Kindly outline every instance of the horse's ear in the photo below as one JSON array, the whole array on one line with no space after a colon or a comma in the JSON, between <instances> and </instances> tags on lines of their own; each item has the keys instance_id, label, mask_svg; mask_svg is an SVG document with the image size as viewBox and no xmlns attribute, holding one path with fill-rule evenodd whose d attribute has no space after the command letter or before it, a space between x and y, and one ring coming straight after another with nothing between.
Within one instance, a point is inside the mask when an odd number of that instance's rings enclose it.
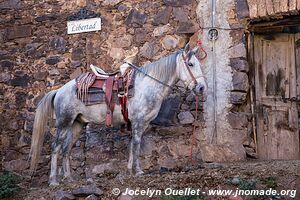
<instances>
[{"instance_id":1,"label":"horse's ear","mask_svg":"<svg viewBox=\"0 0 300 200\"><path fill-rule=\"evenodd\" d=\"M190 50L190 46L189 43L185 45L184 51L187 55Z\"/></svg>"}]
</instances>

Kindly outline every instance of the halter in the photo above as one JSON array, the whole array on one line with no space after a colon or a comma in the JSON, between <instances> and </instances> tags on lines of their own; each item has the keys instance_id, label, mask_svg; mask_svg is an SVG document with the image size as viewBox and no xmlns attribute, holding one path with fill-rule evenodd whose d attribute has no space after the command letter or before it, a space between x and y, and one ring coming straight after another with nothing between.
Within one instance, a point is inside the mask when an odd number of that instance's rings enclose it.
<instances>
[{"instance_id":1,"label":"halter","mask_svg":"<svg viewBox=\"0 0 300 200\"><path fill-rule=\"evenodd\" d=\"M198 83L198 82L195 77L190 68L188 65L188 57L186 56L184 56L184 52L182 52L182 58L184 62L186 69L187 67L188 72L192 79L192 83L193 81L196 86ZM203 77L206 85L207 85L206 81L206 77L203 75L196 77L199 78ZM202 71L201 66L199 66L202 73L203 73L203 69Z\"/></svg>"},{"instance_id":2,"label":"halter","mask_svg":"<svg viewBox=\"0 0 300 200\"><path fill-rule=\"evenodd\" d=\"M184 56L184 54L182 51L182 57L185 65L192 79L192 80L196 86L198 82L197 81L190 68L188 65L187 60L188 62L188 58Z\"/></svg>"}]
</instances>

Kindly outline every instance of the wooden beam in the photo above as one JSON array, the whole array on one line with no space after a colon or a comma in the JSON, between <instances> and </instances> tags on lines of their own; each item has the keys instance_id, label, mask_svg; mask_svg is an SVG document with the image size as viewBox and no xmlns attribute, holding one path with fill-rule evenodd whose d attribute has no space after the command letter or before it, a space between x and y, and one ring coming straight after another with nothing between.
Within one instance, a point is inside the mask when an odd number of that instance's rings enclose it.
<instances>
[{"instance_id":1,"label":"wooden beam","mask_svg":"<svg viewBox=\"0 0 300 200\"><path fill-rule=\"evenodd\" d=\"M289 0L289 11L296 11L297 7L297 0Z\"/></svg>"},{"instance_id":2,"label":"wooden beam","mask_svg":"<svg viewBox=\"0 0 300 200\"><path fill-rule=\"evenodd\" d=\"M288 6L289 0L280 0L280 12L288 12L289 8L289 4Z\"/></svg>"},{"instance_id":3,"label":"wooden beam","mask_svg":"<svg viewBox=\"0 0 300 200\"><path fill-rule=\"evenodd\" d=\"M297 10L300 10L300 0L297 0Z\"/></svg>"},{"instance_id":4,"label":"wooden beam","mask_svg":"<svg viewBox=\"0 0 300 200\"><path fill-rule=\"evenodd\" d=\"M280 13L281 12L280 5L280 1L282 0L273 0L274 12L276 13Z\"/></svg>"},{"instance_id":5,"label":"wooden beam","mask_svg":"<svg viewBox=\"0 0 300 200\"><path fill-rule=\"evenodd\" d=\"M258 8L257 6L258 11L258 15L259 17L263 17L267 16L266 1L264 0L258 0L258 4L257 2Z\"/></svg>"},{"instance_id":6,"label":"wooden beam","mask_svg":"<svg viewBox=\"0 0 300 200\"><path fill-rule=\"evenodd\" d=\"M258 14L257 5L257 0L247 0L249 8L249 14L250 18L257 18Z\"/></svg>"},{"instance_id":7,"label":"wooden beam","mask_svg":"<svg viewBox=\"0 0 300 200\"><path fill-rule=\"evenodd\" d=\"M269 15L273 15L275 13L274 10L273 1L271 0L266 0L265 4L266 2L266 8L268 16Z\"/></svg>"}]
</instances>

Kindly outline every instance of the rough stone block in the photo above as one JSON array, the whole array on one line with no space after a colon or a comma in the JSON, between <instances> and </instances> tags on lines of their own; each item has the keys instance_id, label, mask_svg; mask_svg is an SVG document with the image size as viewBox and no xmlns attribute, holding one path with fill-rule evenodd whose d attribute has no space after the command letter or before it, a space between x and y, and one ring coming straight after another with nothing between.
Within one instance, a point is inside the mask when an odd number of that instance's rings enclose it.
<instances>
[{"instance_id":1,"label":"rough stone block","mask_svg":"<svg viewBox=\"0 0 300 200\"><path fill-rule=\"evenodd\" d=\"M169 6L178 7L185 6L183 5L188 5L192 3L192 0L164 0L164 3Z\"/></svg>"},{"instance_id":2,"label":"rough stone block","mask_svg":"<svg viewBox=\"0 0 300 200\"><path fill-rule=\"evenodd\" d=\"M90 195L83 200L98 200L99 198L93 194L91 195Z\"/></svg>"},{"instance_id":3,"label":"rough stone block","mask_svg":"<svg viewBox=\"0 0 300 200\"><path fill-rule=\"evenodd\" d=\"M177 111L178 112L180 101L180 97L178 96L174 96L176 97L171 97L164 100L162 104L161 108L158 114L158 115L151 123L158 125L170 126L170 125L174 124L176 116Z\"/></svg>"},{"instance_id":4,"label":"rough stone block","mask_svg":"<svg viewBox=\"0 0 300 200\"><path fill-rule=\"evenodd\" d=\"M168 24L170 16L171 16L172 8L173 7L167 7L165 8L157 13L158 14L154 17L153 24L153 25L166 24Z\"/></svg>"},{"instance_id":5,"label":"rough stone block","mask_svg":"<svg viewBox=\"0 0 300 200\"><path fill-rule=\"evenodd\" d=\"M174 8L173 9L173 13L175 20L179 21L180 22L185 22L189 21L189 18L188 11L187 11L182 8L176 8L178 7Z\"/></svg>"},{"instance_id":6,"label":"rough stone block","mask_svg":"<svg viewBox=\"0 0 300 200\"><path fill-rule=\"evenodd\" d=\"M46 80L47 77L49 73L46 71L39 71L35 73L34 74L34 79L36 80L43 81L41 80Z\"/></svg>"},{"instance_id":7,"label":"rough stone block","mask_svg":"<svg viewBox=\"0 0 300 200\"><path fill-rule=\"evenodd\" d=\"M238 30L231 30L230 33L230 37L231 35L233 45L237 45L238 44L243 43L244 37L244 31Z\"/></svg>"},{"instance_id":8,"label":"rough stone block","mask_svg":"<svg viewBox=\"0 0 300 200\"><path fill-rule=\"evenodd\" d=\"M247 0L239 0L235 1L236 3L236 10L238 19L242 19L250 17L249 16L249 9L248 5Z\"/></svg>"},{"instance_id":9,"label":"rough stone block","mask_svg":"<svg viewBox=\"0 0 300 200\"><path fill-rule=\"evenodd\" d=\"M46 59L46 64L50 65L54 65L58 63L61 59L60 60L60 56L51 56Z\"/></svg>"},{"instance_id":10,"label":"rough stone block","mask_svg":"<svg viewBox=\"0 0 300 200\"><path fill-rule=\"evenodd\" d=\"M10 73L0 73L0 83L8 83L10 81L11 77Z\"/></svg>"},{"instance_id":11,"label":"rough stone block","mask_svg":"<svg viewBox=\"0 0 300 200\"><path fill-rule=\"evenodd\" d=\"M7 38L10 40L18 38L30 37L32 34L31 26L29 25L19 25L21 26L16 25L10 28L7 28Z\"/></svg>"},{"instance_id":12,"label":"rough stone block","mask_svg":"<svg viewBox=\"0 0 300 200\"><path fill-rule=\"evenodd\" d=\"M132 9L127 17L125 21L125 24L128 25L135 23L141 25L142 25L146 22L147 18L147 15L145 14L143 14L134 9Z\"/></svg>"},{"instance_id":13,"label":"rough stone block","mask_svg":"<svg viewBox=\"0 0 300 200\"><path fill-rule=\"evenodd\" d=\"M83 48L76 48L72 50L72 52L71 59L74 60L82 60L84 56L84 52Z\"/></svg>"},{"instance_id":14,"label":"rough stone block","mask_svg":"<svg viewBox=\"0 0 300 200\"><path fill-rule=\"evenodd\" d=\"M179 122L182 124L189 124L193 123L195 119L194 120L194 116L190 113L192 112L186 111L182 112L181 111L178 115Z\"/></svg>"},{"instance_id":15,"label":"rough stone block","mask_svg":"<svg viewBox=\"0 0 300 200\"><path fill-rule=\"evenodd\" d=\"M111 48L109 53L110 57L114 58L112 59L120 60L124 58L124 54L125 54L124 50L121 48Z\"/></svg>"},{"instance_id":16,"label":"rough stone block","mask_svg":"<svg viewBox=\"0 0 300 200\"><path fill-rule=\"evenodd\" d=\"M82 72L81 68L77 68L70 74L70 78L73 79L75 79L77 77L81 74L82 74Z\"/></svg>"},{"instance_id":17,"label":"rough stone block","mask_svg":"<svg viewBox=\"0 0 300 200\"><path fill-rule=\"evenodd\" d=\"M137 28L135 31L135 42L138 43L144 43L147 39L147 33L145 29L143 28Z\"/></svg>"},{"instance_id":18,"label":"rough stone block","mask_svg":"<svg viewBox=\"0 0 300 200\"><path fill-rule=\"evenodd\" d=\"M194 33L198 31L198 29L197 25L193 22L180 22L178 28L177 27L176 33L181 34Z\"/></svg>"},{"instance_id":19,"label":"rough stone block","mask_svg":"<svg viewBox=\"0 0 300 200\"><path fill-rule=\"evenodd\" d=\"M3 0L5 1L1 1L0 4L0 10L3 9L18 9L22 7L22 3L21 0Z\"/></svg>"},{"instance_id":20,"label":"rough stone block","mask_svg":"<svg viewBox=\"0 0 300 200\"><path fill-rule=\"evenodd\" d=\"M95 186L91 185L93 186L87 186L76 189L72 191L72 194L77 197L83 197L88 196L92 194L97 195L95 196L99 196L103 194L103 191L99 188Z\"/></svg>"},{"instance_id":21,"label":"rough stone block","mask_svg":"<svg viewBox=\"0 0 300 200\"><path fill-rule=\"evenodd\" d=\"M235 70L241 72L246 72L246 74L249 70L249 65L246 59L242 57L238 57L240 58L230 58L230 66Z\"/></svg>"},{"instance_id":22,"label":"rough stone block","mask_svg":"<svg viewBox=\"0 0 300 200\"><path fill-rule=\"evenodd\" d=\"M179 39L170 35L168 35L164 37L161 41L161 43L164 49L169 50L175 49L177 46L179 42Z\"/></svg>"},{"instance_id":23,"label":"rough stone block","mask_svg":"<svg viewBox=\"0 0 300 200\"><path fill-rule=\"evenodd\" d=\"M247 97L247 93L241 92L231 92L230 97L230 101L232 104L236 104L237 105L245 103Z\"/></svg>"},{"instance_id":24,"label":"rough stone block","mask_svg":"<svg viewBox=\"0 0 300 200\"><path fill-rule=\"evenodd\" d=\"M103 5L104 6L114 6L118 4L124 0L104 0Z\"/></svg>"},{"instance_id":25,"label":"rough stone block","mask_svg":"<svg viewBox=\"0 0 300 200\"><path fill-rule=\"evenodd\" d=\"M37 16L35 19L35 21L39 22L52 21L57 20L60 16L56 14L47 14L45 15Z\"/></svg>"},{"instance_id":26,"label":"rough stone block","mask_svg":"<svg viewBox=\"0 0 300 200\"><path fill-rule=\"evenodd\" d=\"M4 170L11 171L21 172L28 168L29 167L29 163L25 160L19 159L15 160L13 160L8 162L4 162L3 164Z\"/></svg>"},{"instance_id":27,"label":"rough stone block","mask_svg":"<svg viewBox=\"0 0 300 200\"><path fill-rule=\"evenodd\" d=\"M12 70L15 64L13 61L8 60L4 60L0 62L1 70L1 71L8 70Z\"/></svg>"},{"instance_id":28,"label":"rough stone block","mask_svg":"<svg viewBox=\"0 0 300 200\"><path fill-rule=\"evenodd\" d=\"M248 119L249 113L236 113L238 112L233 113L229 112L231 113L228 113L227 117L228 121L232 128L237 129L243 129L247 127L248 125Z\"/></svg>"},{"instance_id":29,"label":"rough stone block","mask_svg":"<svg viewBox=\"0 0 300 200\"><path fill-rule=\"evenodd\" d=\"M158 51L158 50L157 46L153 43L146 42L142 47L140 50L141 57L142 56L146 58L151 59L152 59Z\"/></svg>"},{"instance_id":30,"label":"rough stone block","mask_svg":"<svg viewBox=\"0 0 300 200\"><path fill-rule=\"evenodd\" d=\"M30 81L30 77L26 74L22 76L17 76L11 80L10 84L13 86L16 86L27 87Z\"/></svg>"},{"instance_id":31,"label":"rough stone block","mask_svg":"<svg viewBox=\"0 0 300 200\"><path fill-rule=\"evenodd\" d=\"M245 149L244 149L242 145L201 145L201 153L203 161L208 162L225 162L240 161L245 159L246 157Z\"/></svg>"},{"instance_id":32,"label":"rough stone block","mask_svg":"<svg viewBox=\"0 0 300 200\"><path fill-rule=\"evenodd\" d=\"M75 196L65 191L61 190L58 190L60 191L55 192L53 199L54 200L74 200L76 199Z\"/></svg>"},{"instance_id":33,"label":"rough stone block","mask_svg":"<svg viewBox=\"0 0 300 200\"><path fill-rule=\"evenodd\" d=\"M165 26L160 26L155 28L153 32L153 36L155 37L160 36L166 33L171 31L172 27L169 25L163 25Z\"/></svg>"},{"instance_id":34,"label":"rough stone block","mask_svg":"<svg viewBox=\"0 0 300 200\"><path fill-rule=\"evenodd\" d=\"M240 91L247 92L249 88L249 84L248 75L246 73L242 72L234 72L232 79L233 85L233 90L238 91Z\"/></svg>"},{"instance_id":35,"label":"rough stone block","mask_svg":"<svg viewBox=\"0 0 300 200\"><path fill-rule=\"evenodd\" d=\"M64 52L66 47L66 42L63 37L57 36L53 37L52 37L49 42L49 47L53 49L58 50L62 52Z\"/></svg>"}]
</instances>

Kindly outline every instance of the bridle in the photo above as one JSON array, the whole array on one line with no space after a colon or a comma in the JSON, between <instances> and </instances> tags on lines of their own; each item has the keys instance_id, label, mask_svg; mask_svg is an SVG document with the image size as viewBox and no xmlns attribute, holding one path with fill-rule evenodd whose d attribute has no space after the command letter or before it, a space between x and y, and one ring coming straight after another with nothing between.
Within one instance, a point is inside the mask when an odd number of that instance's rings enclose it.
<instances>
[{"instance_id":1,"label":"bridle","mask_svg":"<svg viewBox=\"0 0 300 200\"><path fill-rule=\"evenodd\" d=\"M182 52L182 58L184 62L184 64L188 72L192 79L192 82L194 82L195 86L199 83L198 82L196 78L192 72L189 66L188 65L188 56L184 56L184 52ZM206 77L203 75L196 77L198 78L202 78L200 77L204 78L205 84L206 82ZM202 73L203 73L203 69L202 71L201 66L199 66Z\"/></svg>"},{"instance_id":2,"label":"bridle","mask_svg":"<svg viewBox=\"0 0 300 200\"><path fill-rule=\"evenodd\" d=\"M184 64L188 71L190 76L191 76L192 80L193 81L196 86L198 82L197 81L189 66L188 65L188 60L187 56L184 56L184 52L182 52L182 56L184 63Z\"/></svg>"}]
</instances>

